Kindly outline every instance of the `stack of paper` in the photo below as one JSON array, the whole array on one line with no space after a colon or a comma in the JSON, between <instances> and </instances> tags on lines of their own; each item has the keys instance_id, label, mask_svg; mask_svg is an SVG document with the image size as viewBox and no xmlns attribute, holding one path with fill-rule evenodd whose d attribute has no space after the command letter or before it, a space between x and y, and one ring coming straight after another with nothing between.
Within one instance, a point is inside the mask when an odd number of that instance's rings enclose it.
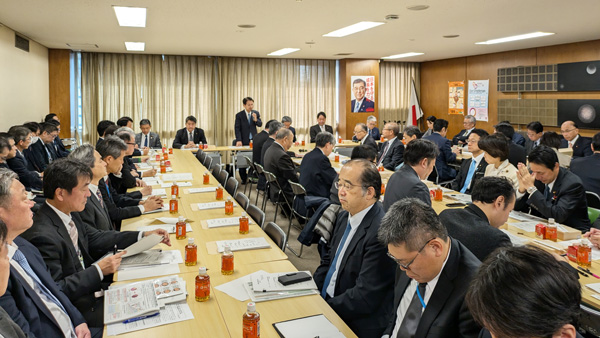
<instances>
[{"instance_id":1,"label":"stack of paper","mask_svg":"<svg viewBox=\"0 0 600 338\"><path fill-rule=\"evenodd\" d=\"M458 193L449 193L445 195L449 197L450 197L460 202L464 203L469 204L473 201L471 201L471 196L466 194Z\"/></svg>"},{"instance_id":2,"label":"stack of paper","mask_svg":"<svg viewBox=\"0 0 600 338\"><path fill-rule=\"evenodd\" d=\"M148 250L134 256L130 256L123 258L120 265L119 270L123 270L129 267L136 266L146 266L168 264L183 264L183 260L181 252L178 250Z\"/></svg>"},{"instance_id":3,"label":"stack of paper","mask_svg":"<svg viewBox=\"0 0 600 338\"><path fill-rule=\"evenodd\" d=\"M193 177L192 173L178 173L176 174L163 174L162 176L162 180L165 181L178 181L176 182L183 181L192 181Z\"/></svg>"},{"instance_id":4,"label":"stack of paper","mask_svg":"<svg viewBox=\"0 0 600 338\"><path fill-rule=\"evenodd\" d=\"M120 322L133 318L150 315L158 312L160 308L157 298L154 291L154 287L152 281L144 281L113 288L106 291L104 297L105 306L104 307L104 318L105 324Z\"/></svg>"},{"instance_id":5,"label":"stack of paper","mask_svg":"<svg viewBox=\"0 0 600 338\"><path fill-rule=\"evenodd\" d=\"M177 185L180 187L185 187L192 186L192 183L190 182L177 182ZM169 188L174 184L171 182L167 182L169 183L162 183L161 186L163 188Z\"/></svg>"},{"instance_id":6,"label":"stack of paper","mask_svg":"<svg viewBox=\"0 0 600 338\"><path fill-rule=\"evenodd\" d=\"M536 221L522 221L524 222L519 222L507 223L510 225L520 229L526 232L535 232L535 229L536 225L540 222Z\"/></svg>"},{"instance_id":7,"label":"stack of paper","mask_svg":"<svg viewBox=\"0 0 600 338\"><path fill-rule=\"evenodd\" d=\"M225 245L229 245L232 251L250 250L255 249L270 248L270 244L266 240L264 237L258 237L254 238L247 238L235 240L230 240L216 241L217 247L217 251L221 254L224 250Z\"/></svg>"},{"instance_id":8,"label":"stack of paper","mask_svg":"<svg viewBox=\"0 0 600 338\"><path fill-rule=\"evenodd\" d=\"M187 189L187 193L191 194L198 193L215 192L217 188L218 187L203 187L201 188L193 188Z\"/></svg>"},{"instance_id":9,"label":"stack of paper","mask_svg":"<svg viewBox=\"0 0 600 338\"><path fill-rule=\"evenodd\" d=\"M163 182L159 179L155 177L143 177L142 179L147 185L152 186L161 185L162 183Z\"/></svg>"},{"instance_id":10,"label":"stack of paper","mask_svg":"<svg viewBox=\"0 0 600 338\"><path fill-rule=\"evenodd\" d=\"M212 202L202 203L192 204L192 209L197 208L197 210L204 210L213 209L224 208L225 206L225 201L222 201L218 202ZM235 203L233 207L236 207Z\"/></svg>"},{"instance_id":11,"label":"stack of paper","mask_svg":"<svg viewBox=\"0 0 600 338\"><path fill-rule=\"evenodd\" d=\"M326 338L341 338L345 337L323 314L301 318L275 323L273 325L280 337L287 338L321 337Z\"/></svg>"},{"instance_id":12,"label":"stack of paper","mask_svg":"<svg viewBox=\"0 0 600 338\"><path fill-rule=\"evenodd\" d=\"M514 211L514 210L510 212L509 217L517 220L525 222L530 221L537 221L535 222L546 221L541 218L531 215L522 212L516 211Z\"/></svg>"},{"instance_id":13,"label":"stack of paper","mask_svg":"<svg viewBox=\"0 0 600 338\"><path fill-rule=\"evenodd\" d=\"M208 228L214 228L219 227L230 226L239 225L239 217L228 217L230 218L225 218L211 219L206 221L207 223ZM251 219L249 219L249 224L253 224L253 223Z\"/></svg>"}]
</instances>

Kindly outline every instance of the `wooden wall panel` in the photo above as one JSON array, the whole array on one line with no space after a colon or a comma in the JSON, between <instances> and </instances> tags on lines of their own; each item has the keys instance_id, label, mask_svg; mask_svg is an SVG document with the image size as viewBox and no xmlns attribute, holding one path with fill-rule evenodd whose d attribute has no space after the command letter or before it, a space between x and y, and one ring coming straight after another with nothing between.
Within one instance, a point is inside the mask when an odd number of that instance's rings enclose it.
<instances>
[{"instance_id":1,"label":"wooden wall panel","mask_svg":"<svg viewBox=\"0 0 600 338\"><path fill-rule=\"evenodd\" d=\"M48 49L49 78L49 112L57 115L61 122L61 129L60 138L71 138L70 91L70 50L58 49Z\"/></svg>"}]
</instances>

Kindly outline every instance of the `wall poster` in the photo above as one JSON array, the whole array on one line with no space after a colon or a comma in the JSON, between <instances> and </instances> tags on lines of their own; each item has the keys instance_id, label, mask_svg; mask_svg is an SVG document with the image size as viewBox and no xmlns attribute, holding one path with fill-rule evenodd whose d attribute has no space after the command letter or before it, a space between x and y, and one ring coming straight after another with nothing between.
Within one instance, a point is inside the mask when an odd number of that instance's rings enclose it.
<instances>
[{"instance_id":1,"label":"wall poster","mask_svg":"<svg viewBox=\"0 0 600 338\"><path fill-rule=\"evenodd\" d=\"M489 87L489 80L468 80L468 115L471 115L475 117L477 121L488 121L488 109Z\"/></svg>"},{"instance_id":2,"label":"wall poster","mask_svg":"<svg viewBox=\"0 0 600 338\"><path fill-rule=\"evenodd\" d=\"M449 88L449 114L464 114L464 81L454 81L452 82L448 82Z\"/></svg>"},{"instance_id":3,"label":"wall poster","mask_svg":"<svg viewBox=\"0 0 600 338\"><path fill-rule=\"evenodd\" d=\"M351 112L357 113L362 112L374 112L375 108L374 101L376 96L375 89L375 76L351 76L352 85L351 106Z\"/></svg>"}]
</instances>

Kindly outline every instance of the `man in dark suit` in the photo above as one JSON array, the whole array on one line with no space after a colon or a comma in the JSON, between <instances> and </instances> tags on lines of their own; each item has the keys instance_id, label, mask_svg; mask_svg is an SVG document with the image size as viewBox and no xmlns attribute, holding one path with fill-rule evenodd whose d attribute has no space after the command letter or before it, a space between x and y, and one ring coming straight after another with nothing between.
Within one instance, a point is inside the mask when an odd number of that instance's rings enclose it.
<instances>
[{"instance_id":1,"label":"man in dark suit","mask_svg":"<svg viewBox=\"0 0 600 338\"><path fill-rule=\"evenodd\" d=\"M293 197L293 192L288 180L295 182L298 182L298 178L295 172L295 166L291 159L291 158L287 151L292 145L293 134L288 130L290 129L282 128L277 132L275 142L265 151L264 160L264 170L275 175L280 186L284 196L288 203L292 203ZM270 187L270 197L272 201L276 201L278 191L280 190L275 187Z\"/></svg>"},{"instance_id":2,"label":"man in dark suit","mask_svg":"<svg viewBox=\"0 0 600 338\"><path fill-rule=\"evenodd\" d=\"M19 326L13 321L5 310L0 307L0 336L3 337L25 338L26 336ZM2 245L0 248L0 297L4 295L7 289L10 272L10 266L8 254L8 245ZM0 243L7 243L7 237L8 231L4 222L0 220Z\"/></svg>"},{"instance_id":3,"label":"man in dark suit","mask_svg":"<svg viewBox=\"0 0 600 338\"><path fill-rule=\"evenodd\" d=\"M283 123L283 126L288 129L293 133L293 142L295 143L297 139L296 135L296 131L294 127L291 126L292 121L291 117L287 116L283 116L282 119L281 123ZM256 145L256 142L255 143Z\"/></svg>"},{"instance_id":4,"label":"man in dark suit","mask_svg":"<svg viewBox=\"0 0 600 338\"><path fill-rule=\"evenodd\" d=\"M458 240L468 248L482 262L491 252L500 247L512 245L509 237L498 228L507 222L510 211L513 210L516 199L515 192L511 182L503 177L490 176L479 179L473 188L471 196L473 203L462 209L447 209L440 213L439 217L451 237Z\"/></svg>"},{"instance_id":5,"label":"man in dark suit","mask_svg":"<svg viewBox=\"0 0 600 338\"><path fill-rule=\"evenodd\" d=\"M265 128L255 136L253 143L253 147L252 151L253 157L253 161L258 164L262 164L262 160L261 156L263 147L265 143L269 138L269 128L272 122L277 120L270 120L265 124Z\"/></svg>"},{"instance_id":6,"label":"man in dark suit","mask_svg":"<svg viewBox=\"0 0 600 338\"><path fill-rule=\"evenodd\" d=\"M421 180L425 180L431 173L435 164L435 160L439 152L437 146L431 141L420 139L416 139L407 144L404 156L404 165L391 176L386 187L386 191L383 206L386 212L396 202L402 199L410 197L418 199L431 206L431 201L429 189Z\"/></svg>"},{"instance_id":7,"label":"man in dark suit","mask_svg":"<svg viewBox=\"0 0 600 338\"><path fill-rule=\"evenodd\" d=\"M474 128L470 133L467 141L468 145L468 150L473 156L469 159L463 159L460 169L455 179L452 183L452 189L463 193L470 194L472 188L477 180L485 174L485 171L488 164L485 160L483 151L478 147L478 143L481 138L489 134L483 129Z\"/></svg>"},{"instance_id":8,"label":"man in dark suit","mask_svg":"<svg viewBox=\"0 0 600 338\"><path fill-rule=\"evenodd\" d=\"M353 92L355 99L351 100L352 112L374 112L375 110L374 106L374 102L365 97L366 91L366 82L360 78L353 81Z\"/></svg>"},{"instance_id":9,"label":"man in dark suit","mask_svg":"<svg viewBox=\"0 0 600 338\"><path fill-rule=\"evenodd\" d=\"M452 145L456 145L463 146L467 143L467 139L471 131L475 128L476 124L476 119L473 115L468 115L464 117L463 125L464 129L463 129L457 134L453 137L452 141Z\"/></svg>"},{"instance_id":10,"label":"man in dark suit","mask_svg":"<svg viewBox=\"0 0 600 338\"><path fill-rule=\"evenodd\" d=\"M316 144L315 148L304 156L300 166L300 183L306 190L308 196L318 196L326 198L329 196L329 192L334 180L337 175L336 171L334 170L328 157L331 153L335 145L335 137L331 134L326 132L324 133L319 133L316 138Z\"/></svg>"},{"instance_id":11,"label":"man in dark suit","mask_svg":"<svg viewBox=\"0 0 600 338\"><path fill-rule=\"evenodd\" d=\"M276 135L281 128L283 128L283 124L276 120L271 120L268 126L268 137L263 144L260 154L258 158L261 162L257 162L264 167L265 165L264 160L266 151L268 150L275 141ZM258 180L257 189L263 191L265 190L266 181L264 176L260 175Z\"/></svg>"},{"instance_id":12,"label":"man in dark suit","mask_svg":"<svg viewBox=\"0 0 600 338\"><path fill-rule=\"evenodd\" d=\"M140 177L152 177L156 174L156 170L152 169L141 173L137 171L132 159L134 155L136 144L134 141L135 137L133 130L127 127L122 127L116 130L115 135L122 140L128 146L124 156L120 175L110 174L110 181L115 190L120 194L126 194L131 197L139 199L144 196L148 195L152 192L152 188L148 186ZM143 187L142 190L128 193L127 190L136 187Z\"/></svg>"},{"instance_id":13,"label":"man in dark suit","mask_svg":"<svg viewBox=\"0 0 600 338\"><path fill-rule=\"evenodd\" d=\"M527 138L525 144L525 151L527 155L536 147L540 145L540 139L544 133L543 126L539 121L532 121L527 126Z\"/></svg>"},{"instance_id":14,"label":"man in dark suit","mask_svg":"<svg viewBox=\"0 0 600 338\"><path fill-rule=\"evenodd\" d=\"M579 157L590 156L593 152L590 146L591 144L591 138L579 135L579 130L577 124L572 121L565 121L561 126L561 132L564 138L561 142L561 148L573 148L573 157Z\"/></svg>"},{"instance_id":15,"label":"man in dark suit","mask_svg":"<svg viewBox=\"0 0 600 338\"><path fill-rule=\"evenodd\" d=\"M319 112L317 116L317 125L311 126L310 129L310 143L314 143L315 141L316 135L321 132L328 132L334 135L333 130L333 129L330 125L326 125L326 114L323 112Z\"/></svg>"},{"instance_id":16,"label":"man in dark suit","mask_svg":"<svg viewBox=\"0 0 600 338\"><path fill-rule=\"evenodd\" d=\"M433 133L430 135L422 138L432 141L438 146L439 152L437 157L435 166L437 170L437 176L439 177L439 181L444 181L453 179L456 175L456 171L447 164L456 161L456 154L451 151L451 142L445 137L447 133L448 121L443 119L436 119L433 126ZM430 176L430 180L435 181L434 172Z\"/></svg>"},{"instance_id":17,"label":"man in dark suit","mask_svg":"<svg viewBox=\"0 0 600 338\"><path fill-rule=\"evenodd\" d=\"M24 186L29 190L33 189L41 191L42 189L42 181L38 172L28 169L28 163L23 154L24 150L28 148L31 142L31 134L30 130L24 127L18 126L9 130L15 142L15 146L17 150L14 158L7 159L8 167L19 175L19 179Z\"/></svg>"},{"instance_id":18,"label":"man in dark suit","mask_svg":"<svg viewBox=\"0 0 600 338\"><path fill-rule=\"evenodd\" d=\"M473 279L466 296L466 302L474 318L492 332L495 337L556 337L569 338L582 337L577 331L580 316L581 288L578 275L567 261L559 261L551 254L540 248L532 246L500 248L484 262ZM490 332L482 332L481 337L491 337ZM560 304L557 306L548 306L548 304Z\"/></svg>"},{"instance_id":19,"label":"man in dark suit","mask_svg":"<svg viewBox=\"0 0 600 338\"><path fill-rule=\"evenodd\" d=\"M53 140L53 145L56 152L59 158L67 157L69 153L66 149L60 137L61 136L56 135L58 136ZM56 114L52 113L46 115L44 121L53 123L57 126L59 135L61 129L60 124L60 120Z\"/></svg>"},{"instance_id":20,"label":"man in dark suit","mask_svg":"<svg viewBox=\"0 0 600 338\"><path fill-rule=\"evenodd\" d=\"M206 144L207 143L203 129L199 128L196 128L197 120L195 117L190 115L186 119L186 127L177 131L172 147L177 149L188 148L196 148L199 143Z\"/></svg>"},{"instance_id":21,"label":"man in dark suit","mask_svg":"<svg viewBox=\"0 0 600 338\"><path fill-rule=\"evenodd\" d=\"M141 133L135 134L135 142L141 149L146 148L162 148L162 144L159 136L157 133L151 132L151 125L150 120L146 119L140 120L140 125Z\"/></svg>"},{"instance_id":22,"label":"man in dark suit","mask_svg":"<svg viewBox=\"0 0 600 338\"><path fill-rule=\"evenodd\" d=\"M574 157L571 162L570 167L571 172L578 176L581 180L587 192L590 191L600 195L600 133L593 135L591 147L593 153L591 156L581 157Z\"/></svg>"},{"instance_id":23,"label":"man in dark suit","mask_svg":"<svg viewBox=\"0 0 600 338\"><path fill-rule=\"evenodd\" d=\"M24 151L30 155L27 159L32 162L29 169L43 172L50 163L58 158L53 146L53 140L58 134L58 129L54 124L46 122L40 125L41 131L38 141L29 146L31 147Z\"/></svg>"},{"instance_id":24,"label":"man in dark suit","mask_svg":"<svg viewBox=\"0 0 600 338\"><path fill-rule=\"evenodd\" d=\"M250 141L257 135L257 127L262 127L262 121L260 118L260 112L253 110L254 104L254 100L250 97L243 98L244 109L236 114L235 119L235 124L236 146L249 145ZM245 184L247 179L247 172L246 168L239 168L239 173L242 184Z\"/></svg>"},{"instance_id":25,"label":"man in dark suit","mask_svg":"<svg viewBox=\"0 0 600 338\"><path fill-rule=\"evenodd\" d=\"M524 147L511 141L515 133L514 127L508 123L502 122L494 126L495 132L506 136L509 142L509 150L508 159L510 163L517 167L519 163L527 163L527 154Z\"/></svg>"},{"instance_id":26,"label":"man in dark suit","mask_svg":"<svg viewBox=\"0 0 600 338\"><path fill-rule=\"evenodd\" d=\"M403 162L403 156L404 146L398 137L399 131L399 127L397 123L393 122L388 122L383 129L383 137L387 140L381 146L378 156L377 166L382 166L386 169L394 171L396 167Z\"/></svg>"},{"instance_id":27,"label":"man in dark suit","mask_svg":"<svg viewBox=\"0 0 600 338\"><path fill-rule=\"evenodd\" d=\"M69 298L82 313L89 325L95 327L103 327L103 299L94 294L106 286L102 282L107 276L110 283L111 276L119 266L123 252L100 259L107 253L113 250L115 245L120 249L124 249L144 237L153 234L162 235L164 244L170 245L168 232L162 229L149 232L130 231L126 232L108 231L101 231L84 223L77 213L83 211L90 193L88 186L92 176L90 168L84 164L66 159L61 159L51 164L47 169L44 184L44 194L46 201L33 218L33 226L23 233L22 237L28 240L39 249L54 280L58 282Z\"/></svg>"},{"instance_id":28,"label":"man in dark suit","mask_svg":"<svg viewBox=\"0 0 600 338\"><path fill-rule=\"evenodd\" d=\"M366 125L362 123L359 123L355 125L354 130L354 138L362 145L368 146L372 147L375 151L378 151L378 146L374 139L368 134L368 130L367 125Z\"/></svg>"},{"instance_id":29,"label":"man in dark suit","mask_svg":"<svg viewBox=\"0 0 600 338\"><path fill-rule=\"evenodd\" d=\"M8 281L7 290L0 299L0 305L28 336L45 337L70 337L75 334L79 337L89 337L89 330L82 315L69 300L49 273L40 253L36 247L18 236L32 226L32 214L31 209L33 202L28 200L25 188L18 180L16 174L6 169L0 169L0 218L6 225L8 232L6 240L8 244L8 254L10 261L10 277ZM95 336L102 336L102 330L98 329Z\"/></svg>"},{"instance_id":30,"label":"man in dark suit","mask_svg":"<svg viewBox=\"0 0 600 338\"><path fill-rule=\"evenodd\" d=\"M377 240L377 234L384 211L378 200L381 192L381 177L370 161L359 159L346 163L341 169L338 182L340 202L344 210L338 215L328 251L322 258L320 266L315 270L314 279L322 296L333 309L359 337L380 337L387 324L387 317L392 305L394 264L386 257L386 248Z\"/></svg>"},{"instance_id":31,"label":"man in dark suit","mask_svg":"<svg viewBox=\"0 0 600 338\"><path fill-rule=\"evenodd\" d=\"M517 175L519 182L519 192L524 195L517 203L514 209L527 212L531 209L531 213L546 218L553 218L556 222L561 223L585 232L590 230L590 223L587 212L587 205L584 187L579 177L566 169L559 166L558 157L552 148L542 145L535 148L529 155L529 165L532 174L524 164L519 164Z\"/></svg>"},{"instance_id":32,"label":"man in dark suit","mask_svg":"<svg viewBox=\"0 0 600 338\"><path fill-rule=\"evenodd\" d=\"M377 120L375 116L372 115L367 118L368 135L370 136L375 140L380 140L381 135L379 130L376 126L377 124Z\"/></svg>"},{"instance_id":33,"label":"man in dark suit","mask_svg":"<svg viewBox=\"0 0 600 338\"><path fill-rule=\"evenodd\" d=\"M473 319L464 301L468 286L481 262L459 241L448 236L448 232L433 209L418 199L406 198L396 203L390 208L381 222L378 239L388 248L388 254L399 266L396 276L396 285L394 295L394 305L387 328L384 333L394 337L413 337L417 338L432 337L440 338L469 337L477 337L480 328Z\"/></svg>"},{"instance_id":34,"label":"man in dark suit","mask_svg":"<svg viewBox=\"0 0 600 338\"><path fill-rule=\"evenodd\" d=\"M96 144L96 146L103 141L103 139L107 134L106 135L106 130L110 127L115 126L115 122L108 120L103 120L98 123L97 127L97 131L99 138Z\"/></svg>"}]
</instances>

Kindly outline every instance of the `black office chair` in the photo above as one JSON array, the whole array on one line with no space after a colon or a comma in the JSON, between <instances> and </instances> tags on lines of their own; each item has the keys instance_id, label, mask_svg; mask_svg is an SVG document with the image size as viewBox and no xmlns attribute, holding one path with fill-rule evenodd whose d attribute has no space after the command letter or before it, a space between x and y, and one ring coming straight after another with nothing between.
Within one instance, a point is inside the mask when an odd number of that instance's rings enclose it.
<instances>
[{"instance_id":1,"label":"black office chair","mask_svg":"<svg viewBox=\"0 0 600 338\"><path fill-rule=\"evenodd\" d=\"M195 157L201 162L199 163L203 163L203 159L202 156L204 153L203 151L199 149L196 153ZM204 156L206 156L205 154Z\"/></svg>"},{"instance_id":2,"label":"black office chair","mask_svg":"<svg viewBox=\"0 0 600 338\"><path fill-rule=\"evenodd\" d=\"M226 185L229 174L226 170L221 170L216 178L217 178L217 180L223 187Z\"/></svg>"},{"instance_id":3,"label":"black office chair","mask_svg":"<svg viewBox=\"0 0 600 338\"><path fill-rule=\"evenodd\" d=\"M580 304L580 316L578 321L579 325L579 330L583 330L589 335L584 335L584 337L600 337L600 312L584 304Z\"/></svg>"},{"instance_id":4,"label":"black office chair","mask_svg":"<svg viewBox=\"0 0 600 338\"><path fill-rule=\"evenodd\" d=\"M309 221L308 213L308 209L302 210L297 210L297 201L305 196L306 196L306 190L301 184L293 182L290 180L288 180L294 194L294 198L292 202L292 216L294 216L290 218L289 226L286 234L289 239L291 228L293 224L293 218L297 219L299 224L305 223ZM301 242L301 248L299 253L297 253L290 247L288 242L288 247L292 253L298 257L301 257L303 250L303 246ZM304 210L304 214L300 212Z\"/></svg>"},{"instance_id":5,"label":"black office chair","mask_svg":"<svg viewBox=\"0 0 600 338\"><path fill-rule=\"evenodd\" d=\"M287 237L283 230L275 223L274 222L270 222L265 225L264 229L263 229L268 236L273 240L282 251L285 251L286 243L287 245Z\"/></svg>"},{"instance_id":6,"label":"black office chair","mask_svg":"<svg viewBox=\"0 0 600 338\"><path fill-rule=\"evenodd\" d=\"M288 215L284 205L289 205L286 198L284 193L279 184L275 175L267 171L264 171L265 176L269 185L269 189L268 196L271 200L271 195L270 191L272 188L276 192L275 194L274 201L272 198L272 203L274 203L276 207L274 215L273 222L276 222L279 207L281 206L282 210L286 217L291 217L291 215ZM266 208L266 197L263 204Z\"/></svg>"},{"instance_id":7,"label":"black office chair","mask_svg":"<svg viewBox=\"0 0 600 338\"><path fill-rule=\"evenodd\" d=\"M226 181L225 189L231 196L235 196L236 193L238 188L238 182L235 178L231 177Z\"/></svg>"},{"instance_id":8,"label":"black office chair","mask_svg":"<svg viewBox=\"0 0 600 338\"><path fill-rule=\"evenodd\" d=\"M268 187L269 185L264 173L264 169L262 165L255 163L254 163L257 174L260 180L261 175L265 180L265 189L261 192L263 192L263 200L262 204L265 205L265 200L267 196L268 191ZM256 188L257 194L255 204L258 205L258 201L260 194L261 190L258 189L258 183L257 186L257 190ZM262 210L264 211L264 206L263 206Z\"/></svg>"},{"instance_id":9,"label":"black office chair","mask_svg":"<svg viewBox=\"0 0 600 338\"><path fill-rule=\"evenodd\" d=\"M437 185L448 188L451 188L451 185L454 180L454 179L446 181L440 181L436 165L435 167L434 165L434 169L428 178L428 180L433 182Z\"/></svg>"},{"instance_id":10,"label":"black office chair","mask_svg":"<svg viewBox=\"0 0 600 338\"><path fill-rule=\"evenodd\" d=\"M202 151L200 157L201 163L205 163L204 162L208 156L207 153Z\"/></svg>"},{"instance_id":11,"label":"black office chair","mask_svg":"<svg viewBox=\"0 0 600 338\"><path fill-rule=\"evenodd\" d=\"M250 203L250 201L248 197L243 193L241 192L237 192L235 195L235 199L238 204L245 210L247 210Z\"/></svg>"},{"instance_id":12,"label":"black office chair","mask_svg":"<svg viewBox=\"0 0 600 338\"><path fill-rule=\"evenodd\" d=\"M595 193L590 191L586 191L586 195L587 203L588 207L591 207L596 209L600 209L600 197L599 195Z\"/></svg>"},{"instance_id":13,"label":"black office chair","mask_svg":"<svg viewBox=\"0 0 600 338\"><path fill-rule=\"evenodd\" d=\"M265 219L265 213L256 206L252 204L250 204L246 210L246 211L251 218L262 228L263 228Z\"/></svg>"},{"instance_id":14,"label":"black office chair","mask_svg":"<svg viewBox=\"0 0 600 338\"><path fill-rule=\"evenodd\" d=\"M207 156L204 161L203 163L204 167L208 169L211 168L212 162L212 158Z\"/></svg>"},{"instance_id":15,"label":"black office chair","mask_svg":"<svg viewBox=\"0 0 600 338\"><path fill-rule=\"evenodd\" d=\"M244 192L246 195L246 191L249 190L248 194L247 195L249 199L251 196L253 181L249 177L245 187L244 188ZM250 172L257 173L257 171L253 161L248 157L247 156L243 156L245 160L246 160L248 165L251 169Z\"/></svg>"},{"instance_id":16,"label":"black office chair","mask_svg":"<svg viewBox=\"0 0 600 338\"><path fill-rule=\"evenodd\" d=\"M220 165L219 165L216 164L211 167L211 173L215 178L218 177L218 176L222 170Z\"/></svg>"}]
</instances>

